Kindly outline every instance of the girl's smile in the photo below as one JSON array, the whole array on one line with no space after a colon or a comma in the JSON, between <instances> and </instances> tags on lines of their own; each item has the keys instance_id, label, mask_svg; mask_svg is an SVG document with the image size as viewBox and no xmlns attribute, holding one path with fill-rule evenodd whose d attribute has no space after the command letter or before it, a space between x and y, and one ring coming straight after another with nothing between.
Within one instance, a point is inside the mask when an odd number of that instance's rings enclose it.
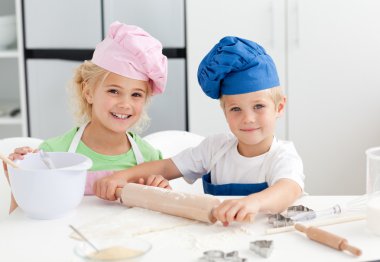
<instances>
[{"instance_id":1,"label":"girl's smile","mask_svg":"<svg viewBox=\"0 0 380 262\"><path fill-rule=\"evenodd\" d=\"M116 118L120 120L124 120L129 118L132 116L130 115L120 114L111 112L111 115Z\"/></svg>"},{"instance_id":2,"label":"girl's smile","mask_svg":"<svg viewBox=\"0 0 380 262\"><path fill-rule=\"evenodd\" d=\"M113 133L123 134L137 122L144 110L147 99L149 86L146 81L131 79L114 73L110 73L99 86L95 88L92 92L87 92L86 95L88 101L92 106L92 124L97 124L103 128Z\"/></svg>"}]
</instances>

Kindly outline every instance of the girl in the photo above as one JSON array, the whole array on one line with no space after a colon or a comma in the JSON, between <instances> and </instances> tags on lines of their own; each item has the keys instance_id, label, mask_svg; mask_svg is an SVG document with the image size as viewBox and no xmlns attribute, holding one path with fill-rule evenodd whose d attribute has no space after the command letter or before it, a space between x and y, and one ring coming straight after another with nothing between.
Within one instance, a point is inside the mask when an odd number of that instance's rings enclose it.
<instances>
[{"instance_id":1,"label":"girl","mask_svg":"<svg viewBox=\"0 0 380 262\"><path fill-rule=\"evenodd\" d=\"M147 123L148 118L144 110L151 96L162 93L165 88L167 77L167 59L162 53L162 44L139 27L113 22L110 27L108 35L102 42L97 45L91 61L86 61L76 69L73 80L72 89L76 106L76 114L79 125L60 136L44 141L39 148L45 151L64 151L80 153L87 156L93 160L93 166L87 177L85 194L93 194L93 181L111 174L113 170L123 170L144 162L161 159L161 153L155 149L133 132L126 132L133 127L136 131L140 129ZM145 182L152 186L169 187L168 182L160 176L152 176ZM16 148L14 153L10 155L10 160L23 159L23 155L34 151L31 147ZM135 182L145 183L143 178ZM16 207L14 200L11 211Z\"/></svg>"}]
</instances>

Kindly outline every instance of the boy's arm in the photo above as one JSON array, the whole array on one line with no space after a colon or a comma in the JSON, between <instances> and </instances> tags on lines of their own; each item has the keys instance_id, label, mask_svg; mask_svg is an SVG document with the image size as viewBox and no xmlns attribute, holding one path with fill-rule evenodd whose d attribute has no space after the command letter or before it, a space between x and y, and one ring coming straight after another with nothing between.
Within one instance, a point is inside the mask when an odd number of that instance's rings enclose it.
<instances>
[{"instance_id":1,"label":"boy's arm","mask_svg":"<svg viewBox=\"0 0 380 262\"><path fill-rule=\"evenodd\" d=\"M176 166L171 159L163 159L165 160L160 160L148 162L141 164L125 170L115 172L111 175L103 178L99 180L94 183L94 194L101 198L112 201L116 199L115 193L117 188L124 187L125 184L130 182L134 183L138 183L142 178L145 182L150 175L160 175L165 178L169 180L180 177L182 175Z\"/></svg>"},{"instance_id":2,"label":"boy's arm","mask_svg":"<svg viewBox=\"0 0 380 262\"><path fill-rule=\"evenodd\" d=\"M301 187L294 181L290 179L284 179L286 178L278 180L275 184L260 192L253 194L249 195L247 198L251 200L254 200L259 202L260 207L259 211L262 212L274 214L275 213L279 213L283 211L288 207L301 195L302 191Z\"/></svg>"},{"instance_id":3,"label":"boy's arm","mask_svg":"<svg viewBox=\"0 0 380 262\"><path fill-rule=\"evenodd\" d=\"M226 226L231 222L235 221L239 222L248 221L253 221L252 220L258 212L273 213L278 213L284 210L296 200L300 195L302 191L301 187L295 182L289 179L280 179L275 184L264 190L258 193L255 193L239 199L229 199L222 202L222 204L213 210L214 217L222 222Z\"/></svg>"}]
</instances>

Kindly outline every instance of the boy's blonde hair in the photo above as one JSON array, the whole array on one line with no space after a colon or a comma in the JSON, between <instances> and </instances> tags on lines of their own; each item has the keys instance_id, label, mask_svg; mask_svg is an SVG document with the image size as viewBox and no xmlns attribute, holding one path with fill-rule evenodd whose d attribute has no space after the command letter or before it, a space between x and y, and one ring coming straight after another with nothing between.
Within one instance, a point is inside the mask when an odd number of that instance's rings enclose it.
<instances>
[{"instance_id":1,"label":"boy's blonde hair","mask_svg":"<svg viewBox=\"0 0 380 262\"><path fill-rule=\"evenodd\" d=\"M284 94L283 89L281 86L279 86L272 88L268 89L270 95L275 104L275 108L277 109L280 103L281 102L282 102L284 98Z\"/></svg>"},{"instance_id":2,"label":"boy's blonde hair","mask_svg":"<svg viewBox=\"0 0 380 262\"><path fill-rule=\"evenodd\" d=\"M275 105L275 109L277 109L281 101L283 101L284 96L283 89L281 86L277 86L272 88L266 89L268 93L268 94L272 99ZM222 95L220 99L220 104L223 109L224 109L224 100Z\"/></svg>"},{"instance_id":3,"label":"boy's blonde hair","mask_svg":"<svg viewBox=\"0 0 380 262\"><path fill-rule=\"evenodd\" d=\"M84 92L86 86L93 90L102 84L110 73L109 71L102 68L96 65L90 61L84 61L80 66L75 69L74 76L68 88L70 95L71 108L73 112L76 124L81 125L91 120L92 105L87 102ZM139 119L129 130L139 133L145 130L149 125L150 119L146 112L152 93L152 91L148 83L146 101L146 105Z\"/></svg>"}]
</instances>

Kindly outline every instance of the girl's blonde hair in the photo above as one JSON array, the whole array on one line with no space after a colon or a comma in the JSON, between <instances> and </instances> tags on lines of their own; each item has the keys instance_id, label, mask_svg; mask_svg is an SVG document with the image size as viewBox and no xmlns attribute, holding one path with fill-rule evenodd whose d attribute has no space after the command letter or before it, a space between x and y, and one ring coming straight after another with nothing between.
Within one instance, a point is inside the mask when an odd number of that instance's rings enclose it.
<instances>
[{"instance_id":1,"label":"girl's blonde hair","mask_svg":"<svg viewBox=\"0 0 380 262\"><path fill-rule=\"evenodd\" d=\"M110 72L98 66L90 61L84 61L80 66L75 69L74 76L68 88L70 96L70 100L71 108L73 112L76 124L81 125L91 120L92 105L87 102L85 95L85 87L92 89L91 91L102 84L110 73ZM133 131L139 133L145 130L149 126L150 120L146 112L148 104L150 103L150 99L152 95L152 91L149 84L148 84L146 100L146 104L142 113L139 120L131 127L129 131Z\"/></svg>"},{"instance_id":2,"label":"girl's blonde hair","mask_svg":"<svg viewBox=\"0 0 380 262\"><path fill-rule=\"evenodd\" d=\"M281 101L283 101L284 95L283 90L281 86L277 86L272 88L266 89L268 93L268 94L272 99L275 105L276 110L277 109ZM223 110L224 108L224 103L223 96L221 96L220 100L220 104L222 108Z\"/></svg>"}]
</instances>

